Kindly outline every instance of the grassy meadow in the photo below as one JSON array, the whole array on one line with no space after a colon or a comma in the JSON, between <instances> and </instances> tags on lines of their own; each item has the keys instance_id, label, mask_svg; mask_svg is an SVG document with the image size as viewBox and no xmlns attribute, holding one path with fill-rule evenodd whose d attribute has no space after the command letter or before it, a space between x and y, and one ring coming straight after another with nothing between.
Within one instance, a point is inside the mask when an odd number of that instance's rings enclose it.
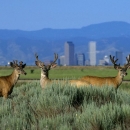
<instances>
[{"instance_id":1,"label":"grassy meadow","mask_svg":"<svg viewBox=\"0 0 130 130\"><path fill-rule=\"evenodd\" d=\"M53 84L47 87L41 91L40 85L38 81L33 81L33 82L22 85L19 87L15 87L13 92L8 100L4 100L3 98L0 98L0 126L1 130L130 130L130 94L126 91L119 89L116 94L115 88L107 87L102 88L90 87L81 87L83 88L70 87L69 85Z\"/></svg>"},{"instance_id":2,"label":"grassy meadow","mask_svg":"<svg viewBox=\"0 0 130 130\"><path fill-rule=\"evenodd\" d=\"M72 66L65 66L67 67L63 66L58 66L55 68L50 70L49 73L49 78L52 79L61 79L66 78L70 79L74 78L77 79L83 76L88 75L92 75L96 76L105 77L111 76L112 77L117 75L118 71L113 68L115 67L111 66L106 67L104 66L94 66L96 67L88 66L79 67L81 66L76 66L70 67ZM21 75L20 79L40 79L41 70L38 67L34 66L28 66L23 69L27 72L27 73L26 77L25 75ZM11 74L11 73L13 70L13 68L9 67L0 67L0 76L7 75ZM124 79L126 80L130 80L130 69L126 71L128 72L128 74ZM32 70L33 72L33 73L31 72Z\"/></svg>"},{"instance_id":3,"label":"grassy meadow","mask_svg":"<svg viewBox=\"0 0 130 130\"><path fill-rule=\"evenodd\" d=\"M39 79L37 80L32 80L28 82L26 80L22 83L18 82L12 93L7 100L0 98L0 130L129 130L130 128L130 86L129 82L123 82L123 83L116 92L114 88L106 86L102 88L92 87L86 87L84 86L80 88L72 87L67 84L53 84L48 86L47 85L45 89L41 89L39 81L41 72L39 68L35 67L26 67L25 70L28 74L26 76L22 75L20 79ZM86 75L105 76L116 76L117 72L113 67L89 67L57 67L50 71L50 79L62 79L66 78L70 79L74 78L77 79L82 76ZM9 67L0 67L0 75L7 75L11 73L13 69ZM126 76L125 80L130 80L130 73L128 69L128 76ZM30 70L34 70L33 74Z\"/></svg>"}]
</instances>

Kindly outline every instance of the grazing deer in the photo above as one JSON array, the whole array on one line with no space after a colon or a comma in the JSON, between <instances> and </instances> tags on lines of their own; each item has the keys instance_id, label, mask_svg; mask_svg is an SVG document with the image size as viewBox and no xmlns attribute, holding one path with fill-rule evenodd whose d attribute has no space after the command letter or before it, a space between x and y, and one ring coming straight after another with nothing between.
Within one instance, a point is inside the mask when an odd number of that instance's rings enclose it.
<instances>
[{"instance_id":1,"label":"grazing deer","mask_svg":"<svg viewBox=\"0 0 130 130\"><path fill-rule=\"evenodd\" d=\"M79 78L88 82L93 86L95 86L102 87L106 85L108 86L112 86L116 88L117 89L121 84L123 80L124 76L128 75L127 74L127 72L126 72L128 68L130 65L130 54L128 59L126 56L127 64L124 65L124 67L121 67L119 63L118 66L116 63L118 59L114 60L114 55L113 58L110 54L110 59L113 64L114 64L114 68L118 70L118 73L116 77L104 77L90 76L85 76L81 78Z\"/></svg>"},{"instance_id":2,"label":"grazing deer","mask_svg":"<svg viewBox=\"0 0 130 130\"><path fill-rule=\"evenodd\" d=\"M38 60L38 56L39 55L35 54L36 59L35 63L40 69L41 67L41 73L40 84L42 88L45 88L47 84L49 84L53 82L55 82L56 84L57 81L49 79L49 74L48 74L50 69L55 68L57 64L56 63L57 58L58 60L58 55L56 54L54 54L54 60L51 64L47 65L43 64L45 63ZM73 85L78 87L83 86L89 86L89 83L85 82L87 81L77 80L69 80L67 81L60 81L60 82L65 84L66 83L70 83L70 85Z\"/></svg>"},{"instance_id":3,"label":"grazing deer","mask_svg":"<svg viewBox=\"0 0 130 130\"><path fill-rule=\"evenodd\" d=\"M9 94L10 95L12 93L14 85L16 84L20 76L20 74L25 74L26 76L26 72L22 69L27 65L25 63L24 65L22 61L18 63L20 64L18 66L17 61L12 61L14 62L10 62L10 66L14 68L13 72L11 72L13 73L7 76L1 76L0 79L0 96L4 96L2 97L7 98Z\"/></svg>"}]
</instances>

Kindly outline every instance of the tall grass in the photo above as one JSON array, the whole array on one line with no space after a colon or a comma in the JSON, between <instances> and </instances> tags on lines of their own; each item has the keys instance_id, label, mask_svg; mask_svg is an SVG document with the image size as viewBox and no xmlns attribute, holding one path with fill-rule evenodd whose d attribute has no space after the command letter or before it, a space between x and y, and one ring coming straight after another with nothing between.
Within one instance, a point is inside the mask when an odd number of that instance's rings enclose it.
<instances>
[{"instance_id":1,"label":"tall grass","mask_svg":"<svg viewBox=\"0 0 130 130\"><path fill-rule=\"evenodd\" d=\"M127 92L120 89L116 92L114 88L110 87L99 88L93 87L81 87L83 88L70 87L69 85L53 84L46 87L43 91L41 88L39 82L34 82L22 85L19 87L15 88L10 98L6 100L0 97L0 129L3 130L84 130L82 129L89 130L126 130L130 129L130 124L129 126L130 118L130 96Z\"/></svg>"}]
</instances>

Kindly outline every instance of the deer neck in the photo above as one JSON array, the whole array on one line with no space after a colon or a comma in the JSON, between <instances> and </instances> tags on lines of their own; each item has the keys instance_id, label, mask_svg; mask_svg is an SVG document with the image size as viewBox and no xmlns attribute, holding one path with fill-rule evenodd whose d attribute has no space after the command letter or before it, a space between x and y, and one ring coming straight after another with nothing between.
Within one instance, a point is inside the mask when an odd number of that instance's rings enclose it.
<instances>
[{"instance_id":1,"label":"deer neck","mask_svg":"<svg viewBox=\"0 0 130 130\"><path fill-rule=\"evenodd\" d=\"M19 75L15 69L10 76L11 81L10 79L10 81L12 85L15 85L17 82L20 76L20 73Z\"/></svg>"},{"instance_id":2,"label":"deer neck","mask_svg":"<svg viewBox=\"0 0 130 130\"><path fill-rule=\"evenodd\" d=\"M41 76L40 83L42 88L45 88L48 83L50 83L51 80L48 78L48 73L44 73L42 69L41 71Z\"/></svg>"},{"instance_id":3,"label":"deer neck","mask_svg":"<svg viewBox=\"0 0 130 130\"><path fill-rule=\"evenodd\" d=\"M122 76L121 75L120 71L119 71L116 77L115 76L116 80L116 81L118 85L119 86L122 82L124 77Z\"/></svg>"}]
</instances>

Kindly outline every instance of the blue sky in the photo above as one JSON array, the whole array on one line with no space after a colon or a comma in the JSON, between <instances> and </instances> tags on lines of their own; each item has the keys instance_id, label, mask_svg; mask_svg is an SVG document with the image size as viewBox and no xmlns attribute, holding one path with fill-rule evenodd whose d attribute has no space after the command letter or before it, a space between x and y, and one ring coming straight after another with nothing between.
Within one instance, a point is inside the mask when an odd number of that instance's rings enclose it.
<instances>
[{"instance_id":1,"label":"blue sky","mask_svg":"<svg viewBox=\"0 0 130 130\"><path fill-rule=\"evenodd\" d=\"M17 29L30 31L33 30L37 30L45 28L61 29L70 28L80 28L91 24L95 24L104 22L115 21L122 21L130 23L130 0L1 0L0 3L0 29L10 29L12 30Z\"/></svg>"}]
</instances>

